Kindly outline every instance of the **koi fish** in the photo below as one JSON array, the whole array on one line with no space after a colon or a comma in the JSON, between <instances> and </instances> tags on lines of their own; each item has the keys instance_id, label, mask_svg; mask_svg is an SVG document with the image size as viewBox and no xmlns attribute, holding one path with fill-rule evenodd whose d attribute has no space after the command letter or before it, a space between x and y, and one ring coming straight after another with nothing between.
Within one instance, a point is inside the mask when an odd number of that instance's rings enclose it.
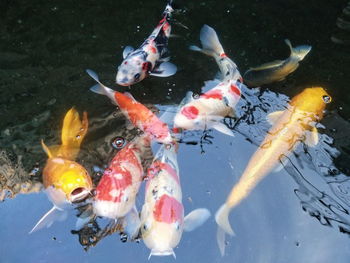
<instances>
[{"instance_id":1,"label":"koi fish","mask_svg":"<svg viewBox=\"0 0 350 263\"><path fill-rule=\"evenodd\" d=\"M96 193L93 204L94 213L99 216L115 219L123 217L128 213L129 213L135 204L135 200L140 186L143 179L144 171L142 165L142 157L144 153L150 146L150 139L145 135L136 138L130 142L114 156L96 188Z\"/></svg>"},{"instance_id":2,"label":"koi fish","mask_svg":"<svg viewBox=\"0 0 350 263\"><path fill-rule=\"evenodd\" d=\"M233 235L233 231L228 220L229 212L241 202L244 198L248 196L255 186L279 164L283 156L287 157L296 146L302 141L309 146L315 146L318 142L318 133L315 126L322 118L326 104L330 102L331 98L327 92L321 87L316 87L312 88L307 88L291 100L290 104L286 110L270 113L268 117L269 122L273 125L269 131L261 144L250 160L239 181L235 184L225 202L216 213L215 219L219 227L218 232L218 242L222 255L224 252L224 243L225 233Z\"/></svg>"},{"instance_id":3,"label":"koi fish","mask_svg":"<svg viewBox=\"0 0 350 263\"><path fill-rule=\"evenodd\" d=\"M64 119L61 138L63 144L47 147L42 140L41 142L42 146L48 157L46 164L43 170L43 184L48 197L53 204L53 208L42 217L30 232L31 233L45 226L49 227L55 219L64 217L65 215L64 209L69 205L83 200L89 195L92 188L92 181L88 173L84 167L74 161L79 151L80 145L88 129L88 124L87 113L84 112L82 121L80 120L79 113L72 107L66 114Z\"/></svg>"},{"instance_id":4,"label":"koi fish","mask_svg":"<svg viewBox=\"0 0 350 263\"><path fill-rule=\"evenodd\" d=\"M166 57L168 50L168 40L170 36L171 26L169 22L171 17L171 14L174 10L171 5L171 0L167 5L163 13L163 17L151 34L143 43L139 48L135 50L131 46L126 46L123 52L123 61L118 68L118 71L116 77L116 83L123 86L129 86L139 82L149 75L161 77L167 77L176 73L177 67L168 61L170 57Z\"/></svg>"},{"instance_id":5,"label":"koi fish","mask_svg":"<svg viewBox=\"0 0 350 263\"><path fill-rule=\"evenodd\" d=\"M286 38L285 43L289 46L291 53L290 57L285 60L278 60L271 62L263 64L257 67L251 68L245 72L243 77L245 83L249 86L254 87L263 85L284 80L286 76L290 74L295 71L298 67L301 60L310 52L312 47L308 45L303 45L293 48L290 41Z\"/></svg>"},{"instance_id":6,"label":"koi fish","mask_svg":"<svg viewBox=\"0 0 350 263\"><path fill-rule=\"evenodd\" d=\"M214 57L220 69L222 77L222 81L217 81L219 83L211 89L203 94L197 99L189 98L188 102L180 108L174 119L174 127L191 130L213 128L227 135L233 136L232 131L220 122L224 117L229 116L234 117L234 108L241 96L242 79L236 65L225 53L214 29L204 24L200 33L200 38L203 49L196 46L190 46L192 50L198 51Z\"/></svg>"},{"instance_id":7,"label":"koi fish","mask_svg":"<svg viewBox=\"0 0 350 263\"><path fill-rule=\"evenodd\" d=\"M103 85L99 80L97 74L93 71L88 69L87 72L98 84L90 88L90 90L98 94L104 95L111 99L112 103L118 106L127 119L136 127L148 135L153 139L161 143L169 144L173 142L173 139L170 133L168 126L163 122L150 110L142 104L138 102L134 99L130 93L122 93L111 89Z\"/></svg>"},{"instance_id":8,"label":"koi fish","mask_svg":"<svg viewBox=\"0 0 350 263\"><path fill-rule=\"evenodd\" d=\"M181 238L183 231L191 231L203 224L209 218L210 214L208 210L203 208L194 210L184 218L184 208L182 202L182 194L179 176L179 170L177 162L175 146L169 147L162 145L147 173L148 180L146 185L145 194L145 203L142 208L141 215L141 236L146 246L151 250L149 258L153 255L158 256L175 255L173 248L177 246Z\"/></svg>"}]
</instances>

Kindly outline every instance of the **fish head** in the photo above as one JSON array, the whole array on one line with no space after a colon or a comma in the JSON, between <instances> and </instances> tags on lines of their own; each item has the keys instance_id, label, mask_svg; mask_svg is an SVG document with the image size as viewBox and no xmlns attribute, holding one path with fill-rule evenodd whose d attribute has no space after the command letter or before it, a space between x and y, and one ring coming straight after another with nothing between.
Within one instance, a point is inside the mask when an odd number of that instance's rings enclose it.
<instances>
[{"instance_id":1,"label":"fish head","mask_svg":"<svg viewBox=\"0 0 350 263\"><path fill-rule=\"evenodd\" d=\"M146 62L144 58L144 56L136 54L125 59L118 68L118 71L116 77L116 83L119 85L124 86L128 86L132 85L141 81L145 78L148 73L150 66L150 62Z\"/></svg>"},{"instance_id":2,"label":"fish head","mask_svg":"<svg viewBox=\"0 0 350 263\"><path fill-rule=\"evenodd\" d=\"M177 246L181 238L183 230L183 209L182 204L178 203L182 206L178 206L177 212L174 210L176 206L171 208L170 201L171 200L170 196L167 202L165 199L163 205L159 205L155 205L154 209L147 209L153 207L145 205L142 210L141 215L141 232L142 238L145 244L151 251L151 255L161 256L174 255L173 248ZM160 210L160 206L164 207ZM160 201L159 204L163 202L163 201Z\"/></svg>"},{"instance_id":3,"label":"fish head","mask_svg":"<svg viewBox=\"0 0 350 263\"><path fill-rule=\"evenodd\" d=\"M331 102L332 100L331 96L327 93L325 89L321 87L314 87L310 88L307 88L303 90L303 91L293 98L290 104L300 110L307 113L310 113L313 120L318 120L322 119L324 110L327 104Z\"/></svg>"},{"instance_id":4,"label":"fish head","mask_svg":"<svg viewBox=\"0 0 350 263\"><path fill-rule=\"evenodd\" d=\"M43 174L43 181L45 188L51 187L64 193L66 200L72 203L81 201L90 195L92 188L92 181L86 169L82 166L76 162L69 160L61 158L50 158L47 163L44 169Z\"/></svg>"},{"instance_id":5,"label":"fish head","mask_svg":"<svg viewBox=\"0 0 350 263\"><path fill-rule=\"evenodd\" d=\"M174 127L179 128L190 130L201 129L206 128L204 127L205 122L204 117L201 113L200 109L194 104L190 103L191 104L184 105L178 112L175 116L174 121Z\"/></svg>"}]
</instances>

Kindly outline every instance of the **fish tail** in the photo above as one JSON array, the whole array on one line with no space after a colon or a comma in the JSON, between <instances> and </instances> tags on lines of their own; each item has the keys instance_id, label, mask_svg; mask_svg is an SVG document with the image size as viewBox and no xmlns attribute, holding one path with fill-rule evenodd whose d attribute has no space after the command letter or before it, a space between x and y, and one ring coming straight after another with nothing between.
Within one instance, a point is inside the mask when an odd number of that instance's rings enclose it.
<instances>
[{"instance_id":1,"label":"fish tail","mask_svg":"<svg viewBox=\"0 0 350 263\"><path fill-rule=\"evenodd\" d=\"M285 42L289 47L291 51L291 57L294 57L299 61L303 60L306 55L311 51L312 47L309 45L301 45L293 48L290 41L291 40L285 39Z\"/></svg>"},{"instance_id":2,"label":"fish tail","mask_svg":"<svg viewBox=\"0 0 350 263\"><path fill-rule=\"evenodd\" d=\"M107 87L101 83L97 74L97 73L92 70L88 69L86 71L90 77L92 77L97 83L97 84L91 87L90 90L95 93L102 95L104 95L110 98L112 102L113 103L118 106L118 104L114 95L117 91L115 91Z\"/></svg>"},{"instance_id":3,"label":"fish tail","mask_svg":"<svg viewBox=\"0 0 350 263\"><path fill-rule=\"evenodd\" d=\"M234 235L234 232L229 222L229 214L231 209L230 208L226 203L224 203L215 214L215 220L219 227L223 230L228 234L230 235Z\"/></svg>"},{"instance_id":4,"label":"fish tail","mask_svg":"<svg viewBox=\"0 0 350 263\"><path fill-rule=\"evenodd\" d=\"M81 143L85 136L87 132L88 126L88 121L87 112L84 112L82 120L81 120L78 112L72 107L66 114L63 123L62 131L61 136L62 144L59 148L54 155L59 155L62 157L69 159L74 160L79 151Z\"/></svg>"},{"instance_id":5,"label":"fish tail","mask_svg":"<svg viewBox=\"0 0 350 263\"><path fill-rule=\"evenodd\" d=\"M173 4L173 0L169 0L164 11L163 12L162 16L167 20L170 19L174 10Z\"/></svg>"},{"instance_id":6,"label":"fish tail","mask_svg":"<svg viewBox=\"0 0 350 263\"><path fill-rule=\"evenodd\" d=\"M206 54L212 56L221 56L225 54L222 46L214 29L207 25L204 25L201 30L200 33L200 40L202 45L202 49L201 51ZM198 48L197 51L199 51Z\"/></svg>"}]
</instances>

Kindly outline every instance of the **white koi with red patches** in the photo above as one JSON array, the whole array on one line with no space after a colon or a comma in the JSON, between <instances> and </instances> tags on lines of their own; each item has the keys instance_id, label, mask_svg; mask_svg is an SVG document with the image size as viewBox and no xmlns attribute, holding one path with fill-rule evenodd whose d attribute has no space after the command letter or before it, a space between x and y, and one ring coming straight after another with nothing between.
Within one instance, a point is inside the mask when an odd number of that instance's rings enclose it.
<instances>
[{"instance_id":1,"label":"white koi with red patches","mask_svg":"<svg viewBox=\"0 0 350 263\"><path fill-rule=\"evenodd\" d=\"M206 221L211 213L206 209L197 209L191 212L188 216L184 217L184 208L182 202L182 193L180 184L179 173L174 144L170 149L163 145L160 149L147 174L148 180L145 192L145 201L141 213L141 232L142 238L145 244L151 251L150 255L158 256L175 255L173 248L177 246L180 241L183 231L191 231Z\"/></svg>"},{"instance_id":2,"label":"white koi with red patches","mask_svg":"<svg viewBox=\"0 0 350 263\"><path fill-rule=\"evenodd\" d=\"M222 46L214 29L206 25L204 25L201 30L200 35L200 40L203 47L191 46L190 49L202 52L210 56L214 57L220 69L222 77L218 84L214 87L200 96L198 99L189 101L188 103L181 107L174 120L174 124L175 128L179 128L193 130L213 128L225 134L233 136L232 131L222 123L220 121L227 116L234 117L234 109L241 96L242 78L235 63L226 55Z\"/></svg>"},{"instance_id":3,"label":"white koi with red patches","mask_svg":"<svg viewBox=\"0 0 350 263\"><path fill-rule=\"evenodd\" d=\"M197 99L192 100L180 108L174 119L174 127L190 130L193 130L210 128L214 126L226 116L234 117L234 109L241 96L241 82L228 81L222 82L202 95Z\"/></svg>"},{"instance_id":4,"label":"white koi with red patches","mask_svg":"<svg viewBox=\"0 0 350 263\"><path fill-rule=\"evenodd\" d=\"M117 153L104 173L96 189L96 194L93 205L95 214L101 216L114 219L122 217L126 215L131 210L135 203L135 199L142 181L143 175L143 169L141 161L142 156L146 150L150 143L149 139L145 136L141 136L128 144L121 150Z\"/></svg>"},{"instance_id":5,"label":"white koi with red patches","mask_svg":"<svg viewBox=\"0 0 350 263\"><path fill-rule=\"evenodd\" d=\"M172 12L174 11L170 4L168 4L163 13L163 17L151 34L138 49L134 50L128 46L124 49L123 56L124 60L118 68L116 79L116 83L123 86L129 86L139 82L149 75L164 77L170 76L176 73L176 66L166 61L168 59L164 58L167 52L168 39L170 38L171 26L169 22Z\"/></svg>"}]
</instances>

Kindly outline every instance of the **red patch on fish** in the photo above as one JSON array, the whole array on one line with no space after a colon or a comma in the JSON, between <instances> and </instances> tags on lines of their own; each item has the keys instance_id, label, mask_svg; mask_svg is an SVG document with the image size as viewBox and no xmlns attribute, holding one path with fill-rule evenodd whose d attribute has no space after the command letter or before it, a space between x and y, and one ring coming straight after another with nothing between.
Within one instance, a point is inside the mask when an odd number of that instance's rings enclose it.
<instances>
[{"instance_id":1,"label":"red patch on fish","mask_svg":"<svg viewBox=\"0 0 350 263\"><path fill-rule=\"evenodd\" d=\"M188 106L184 107L181 111L181 115L182 114L188 118L189 119L194 119L198 116L199 112L199 110L194 106Z\"/></svg>"},{"instance_id":2,"label":"red patch on fish","mask_svg":"<svg viewBox=\"0 0 350 263\"><path fill-rule=\"evenodd\" d=\"M220 57L226 57L228 56L224 53L222 53L221 52Z\"/></svg>"},{"instance_id":3,"label":"red patch on fish","mask_svg":"<svg viewBox=\"0 0 350 263\"><path fill-rule=\"evenodd\" d=\"M131 164L137 168L140 176L140 180L143 173L142 165L136 155L139 150L134 144L129 144L117 153L110 163L109 167L105 170L103 175L96 189L96 200L102 200L116 202L120 202L123 195L124 191L127 187L132 186L132 175L129 170L125 169L123 165L127 163ZM116 196L110 193L119 191L119 195Z\"/></svg>"},{"instance_id":4,"label":"red patch on fish","mask_svg":"<svg viewBox=\"0 0 350 263\"><path fill-rule=\"evenodd\" d=\"M155 55L157 53L157 49L153 46L150 45L149 48L150 52L154 53Z\"/></svg>"},{"instance_id":5,"label":"red patch on fish","mask_svg":"<svg viewBox=\"0 0 350 263\"><path fill-rule=\"evenodd\" d=\"M153 211L153 215L156 221L170 224L180 220L181 222L183 217L184 211L183 205L173 197L171 197L167 195L163 195L160 199L156 201L155 206Z\"/></svg>"},{"instance_id":6,"label":"red patch on fish","mask_svg":"<svg viewBox=\"0 0 350 263\"><path fill-rule=\"evenodd\" d=\"M170 26L169 23L165 23L163 27L163 31L166 32Z\"/></svg>"},{"instance_id":7,"label":"red patch on fish","mask_svg":"<svg viewBox=\"0 0 350 263\"><path fill-rule=\"evenodd\" d=\"M221 91L221 90L216 89L218 90L211 90L205 93L200 96L201 98L210 99L210 98L213 99L217 99L222 100L223 96L222 92Z\"/></svg>"},{"instance_id":8,"label":"red patch on fish","mask_svg":"<svg viewBox=\"0 0 350 263\"><path fill-rule=\"evenodd\" d=\"M114 170L106 169L103 176L100 181L96 189L96 194L95 198L98 200L110 201L115 202L120 202L124 192L124 190L132 184L132 177L129 171L125 170L121 167L117 167L119 168ZM113 190L114 192L120 191L118 195L113 194Z\"/></svg>"},{"instance_id":9,"label":"red patch on fish","mask_svg":"<svg viewBox=\"0 0 350 263\"><path fill-rule=\"evenodd\" d=\"M235 84L231 84L230 88L230 92L238 96L242 95L241 94L240 90Z\"/></svg>"}]
</instances>

